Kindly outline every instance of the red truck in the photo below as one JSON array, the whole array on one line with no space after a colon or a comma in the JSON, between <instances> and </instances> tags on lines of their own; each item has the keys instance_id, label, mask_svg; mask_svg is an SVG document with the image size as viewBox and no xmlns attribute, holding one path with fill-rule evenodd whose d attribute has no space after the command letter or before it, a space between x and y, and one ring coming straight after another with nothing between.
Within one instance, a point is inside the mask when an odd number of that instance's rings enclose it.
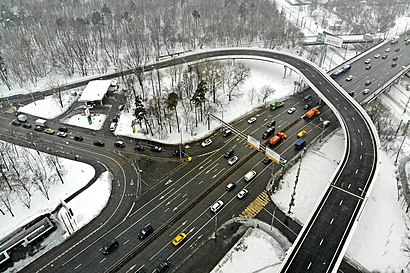
<instances>
[{"instance_id":1,"label":"red truck","mask_svg":"<svg viewBox=\"0 0 410 273\"><path fill-rule=\"evenodd\" d=\"M305 119L308 119L320 114L320 112L317 108L313 108L307 112L306 113L304 116Z\"/></svg>"},{"instance_id":2,"label":"red truck","mask_svg":"<svg viewBox=\"0 0 410 273\"><path fill-rule=\"evenodd\" d=\"M276 135L269 139L269 143L272 145L276 145L278 143L283 139L286 139L287 138L286 134L282 132L278 132L277 135Z\"/></svg>"}]
</instances>

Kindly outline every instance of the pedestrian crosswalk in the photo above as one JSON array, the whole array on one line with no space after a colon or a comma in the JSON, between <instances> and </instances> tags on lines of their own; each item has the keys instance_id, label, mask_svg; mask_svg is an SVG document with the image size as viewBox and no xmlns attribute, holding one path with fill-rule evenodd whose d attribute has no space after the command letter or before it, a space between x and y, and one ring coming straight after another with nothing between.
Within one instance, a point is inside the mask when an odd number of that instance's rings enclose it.
<instances>
[{"instance_id":1,"label":"pedestrian crosswalk","mask_svg":"<svg viewBox=\"0 0 410 273\"><path fill-rule=\"evenodd\" d=\"M243 210L240 215L241 217L252 218L256 216L270 201L270 198L266 190L265 190L259 194L258 197L249 204L248 207Z\"/></svg>"}]
</instances>

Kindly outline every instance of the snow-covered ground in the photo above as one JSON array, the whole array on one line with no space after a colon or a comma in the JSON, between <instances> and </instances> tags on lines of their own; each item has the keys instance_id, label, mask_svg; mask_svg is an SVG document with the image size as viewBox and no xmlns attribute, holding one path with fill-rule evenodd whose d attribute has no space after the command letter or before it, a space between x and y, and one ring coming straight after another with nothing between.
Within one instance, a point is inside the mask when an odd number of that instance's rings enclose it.
<instances>
[{"instance_id":1,"label":"snow-covered ground","mask_svg":"<svg viewBox=\"0 0 410 273\"><path fill-rule=\"evenodd\" d=\"M63 176L64 184L58 183L51 187L49 194L49 200L39 191L33 191L31 196L30 209L23 205L23 203L18 201L18 199L14 200L12 210L14 214L13 218L9 212L4 215L0 213L0 239L17 228L26 224L40 215L51 212L53 210L60 204L60 200L63 200L68 197L87 184L95 174L95 171L93 167L87 164L63 158L60 158L60 160L62 167L66 172ZM33 155L37 154L36 150L28 149ZM16 147L21 155L21 149L27 149L16 146ZM55 172L52 170L46 170L50 173Z\"/></svg>"},{"instance_id":2,"label":"snow-covered ground","mask_svg":"<svg viewBox=\"0 0 410 273\"><path fill-rule=\"evenodd\" d=\"M397 190L395 168L392 163L395 158L384 153L381 160L382 170L370 196L360 222L348 248L347 254L370 270L377 270L383 272L409 272L409 256L403 250L403 244L410 244L406 236L409 231L409 218L405 215L401 206L402 200L397 201ZM309 149L303 160L301 174L297 188L296 204L292 209L292 215L303 223L307 218L333 173L341 156L343 145L341 132L337 132L324 142L323 146L317 144ZM283 67L279 65L252 61L246 61L253 71L251 77L241 89L242 95L219 114L224 121L231 121L261 105L256 101L251 103L247 94L253 86L258 91L263 85L271 85L277 92L267 100L270 101L280 99L293 93L293 81L298 79L296 72L282 80ZM264 269L267 272L272 272L272 264L283 259L284 249L271 238L260 230L253 230L242 239L248 247L244 254L234 250L230 252L215 272L246 272ZM76 228L80 228L98 214L108 201L111 185L110 176L106 173L88 189L68 204L74 213L74 218L70 219ZM50 97L19 110L24 112L45 118L55 118L68 109L59 106L54 98ZM36 201L40 207L37 212L19 212L22 218L13 222L1 219L0 234L4 234L13 229L16 224L25 222L39 214L56 206L59 201L70 193L66 190L55 190L62 193L52 204L44 206L43 201ZM281 190L271 198L286 211L293 186L297 165L285 175ZM314 21L301 11L297 19L298 11L292 10L284 0L276 0L286 9L290 19L299 23L304 19L303 29L306 35L313 35L322 30ZM347 57L352 57L356 52L334 49L322 67L329 69ZM131 117L123 113L116 134L143 137L143 135L133 134L130 127ZM183 142L201 138L210 132L205 125L200 125L194 137L187 133L182 134ZM78 182L78 176L87 177L82 183L87 183L92 176L92 171L75 172L70 171L65 179ZM389 32L389 37L399 33L408 25L408 18L398 18L399 24ZM68 123L89 128L85 116L72 116ZM106 118L99 115L93 123L96 127L90 128L98 131ZM164 141L168 143L179 143L181 136L173 133ZM91 199L95 207L85 212L83 201ZM61 228L55 242L60 243L68 233ZM259 257L257 268L249 268L248 256L253 261ZM261 256L265 249L271 259L267 261ZM410 141L406 141L403 150L410 151ZM66 213L62 210L59 215L67 222ZM83 186L79 184L70 188L73 192ZM28 93L23 89L13 89L16 93ZM102 194L90 194L96 191L95 187L102 190ZM48 88L46 80L38 90ZM398 117L402 117L402 113L392 107ZM315 176L308 175L311 169L315 169ZM401 101L405 101L408 97L395 97ZM213 123L212 128L217 128L219 124ZM67 102L67 107L73 102ZM253 251L255 245L259 246ZM278 258L272 258L276 254Z\"/></svg>"}]
</instances>

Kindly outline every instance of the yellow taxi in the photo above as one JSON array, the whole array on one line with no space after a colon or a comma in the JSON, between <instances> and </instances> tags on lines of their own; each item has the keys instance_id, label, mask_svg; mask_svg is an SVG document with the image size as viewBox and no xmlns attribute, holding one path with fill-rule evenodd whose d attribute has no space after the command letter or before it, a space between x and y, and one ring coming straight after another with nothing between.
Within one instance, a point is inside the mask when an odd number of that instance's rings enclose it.
<instances>
[{"instance_id":1,"label":"yellow taxi","mask_svg":"<svg viewBox=\"0 0 410 273\"><path fill-rule=\"evenodd\" d=\"M48 134L54 134L55 131L54 130L50 128L46 128L45 130L44 128L44 132Z\"/></svg>"},{"instance_id":2,"label":"yellow taxi","mask_svg":"<svg viewBox=\"0 0 410 273\"><path fill-rule=\"evenodd\" d=\"M172 242L172 243L174 246L178 246L187 236L187 234L183 232L182 232L176 236Z\"/></svg>"},{"instance_id":3,"label":"yellow taxi","mask_svg":"<svg viewBox=\"0 0 410 273\"><path fill-rule=\"evenodd\" d=\"M307 131L305 130L300 131L297 135L298 138L301 138L305 136L306 134L307 136Z\"/></svg>"}]
</instances>

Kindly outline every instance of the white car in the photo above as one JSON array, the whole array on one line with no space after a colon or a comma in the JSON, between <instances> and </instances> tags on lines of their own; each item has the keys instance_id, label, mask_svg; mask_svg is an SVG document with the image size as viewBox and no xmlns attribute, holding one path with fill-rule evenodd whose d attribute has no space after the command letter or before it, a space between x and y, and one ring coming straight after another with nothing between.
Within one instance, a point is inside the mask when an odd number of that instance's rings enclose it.
<instances>
[{"instance_id":1,"label":"white car","mask_svg":"<svg viewBox=\"0 0 410 273\"><path fill-rule=\"evenodd\" d=\"M212 140L211 139L207 139L203 141L201 145L202 147L206 147L210 145L211 143L212 145Z\"/></svg>"},{"instance_id":2,"label":"white car","mask_svg":"<svg viewBox=\"0 0 410 273\"><path fill-rule=\"evenodd\" d=\"M243 189L237 194L237 198L240 199L242 199L247 195L248 191L247 189Z\"/></svg>"},{"instance_id":3,"label":"white car","mask_svg":"<svg viewBox=\"0 0 410 273\"><path fill-rule=\"evenodd\" d=\"M346 81L351 81L353 79L353 75L349 75L346 79Z\"/></svg>"},{"instance_id":4,"label":"white car","mask_svg":"<svg viewBox=\"0 0 410 273\"><path fill-rule=\"evenodd\" d=\"M365 60L365 64L369 64L371 62L371 58L370 60L369 58Z\"/></svg>"},{"instance_id":5,"label":"white car","mask_svg":"<svg viewBox=\"0 0 410 273\"><path fill-rule=\"evenodd\" d=\"M59 137L66 138L67 137L67 133L63 132L58 132L57 135Z\"/></svg>"},{"instance_id":6,"label":"white car","mask_svg":"<svg viewBox=\"0 0 410 273\"><path fill-rule=\"evenodd\" d=\"M236 156L231 157L228 161L228 164L231 166L238 161L238 157Z\"/></svg>"},{"instance_id":7,"label":"white car","mask_svg":"<svg viewBox=\"0 0 410 273\"><path fill-rule=\"evenodd\" d=\"M213 204L210 208L212 212L216 213L222 208L224 204L222 200L218 200L217 202Z\"/></svg>"},{"instance_id":8,"label":"white car","mask_svg":"<svg viewBox=\"0 0 410 273\"><path fill-rule=\"evenodd\" d=\"M290 108L287 110L288 114L291 114L295 112L296 110L296 108L292 108L294 107Z\"/></svg>"},{"instance_id":9,"label":"white car","mask_svg":"<svg viewBox=\"0 0 410 273\"><path fill-rule=\"evenodd\" d=\"M250 124L251 124L255 122L256 121L256 117L252 117L247 121L249 125Z\"/></svg>"},{"instance_id":10,"label":"white car","mask_svg":"<svg viewBox=\"0 0 410 273\"><path fill-rule=\"evenodd\" d=\"M116 122L112 122L110 125L110 131L115 131L116 127L117 127L117 123Z\"/></svg>"},{"instance_id":11,"label":"white car","mask_svg":"<svg viewBox=\"0 0 410 273\"><path fill-rule=\"evenodd\" d=\"M371 91L367 88L363 90L363 94L367 94Z\"/></svg>"},{"instance_id":12,"label":"white car","mask_svg":"<svg viewBox=\"0 0 410 273\"><path fill-rule=\"evenodd\" d=\"M390 50L389 46L388 48L385 49L385 52L389 52Z\"/></svg>"},{"instance_id":13,"label":"white car","mask_svg":"<svg viewBox=\"0 0 410 273\"><path fill-rule=\"evenodd\" d=\"M377 54L374 56L376 59L380 57L380 54Z\"/></svg>"}]
</instances>

